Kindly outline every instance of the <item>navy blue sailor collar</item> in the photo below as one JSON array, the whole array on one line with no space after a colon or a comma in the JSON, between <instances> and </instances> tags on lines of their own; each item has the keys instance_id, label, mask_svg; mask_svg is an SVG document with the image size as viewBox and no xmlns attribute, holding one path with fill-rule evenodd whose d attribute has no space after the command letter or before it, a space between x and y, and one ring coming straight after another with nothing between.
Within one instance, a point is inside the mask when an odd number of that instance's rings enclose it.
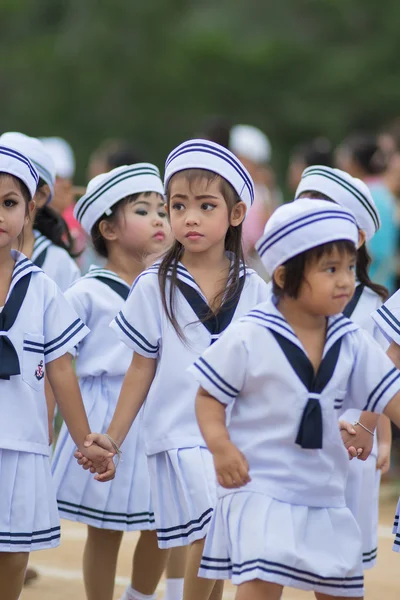
<instances>
[{"instance_id":1,"label":"navy blue sailor collar","mask_svg":"<svg viewBox=\"0 0 400 600\"><path fill-rule=\"evenodd\" d=\"M95 265L91 265L87 274L82 279L96 279L102 282L112 289L116 293L124 300L126 301L129 295L130 289L129 284L116 273L110 270Z\"/></svg>"},{"instance_id":2,"label":"navy blue sailor collar","mask_svg":"<svg viewBox=\"0 0 400 600\"><path fill-rule=\"evenodd\" d=\"M41 268L36 265L23 254L16 250L11 250L11 254L14 260L15 260L15 264L11 280L10 288L9 289L6 300L7 301L13 290L15 286L18 282L22 278L29 273L38 272L43 272Z\"/></svg>"},{"instance_id":3,"label":"navy blue sailor collar","mask_svg":"<svg viewBox=\"0 0 400 600\"><path fill-rule=\"evenodd\" d=\"M270 329L283 336L300 348L306 354L304 347L291 326L278 309L274 301L274 295L269 300L253 309L240 320L245 321L249 321L259 325L265 328ZM327 318L327 329L324 350L322 358L324 358L335 343L344 336L359 329L359 326L342 314L338 314Z\"/></svg>"},{"instance_id":4,"label":"navy blue sailor collar","mask_svg":"<svg viewBox=\"0 0 400 600\"><path fill-rule=\"evenodd\" d=\"M46 249L54 243L38 231L34 229L33 233L35 237L35 240L33 248L32 255L30 260L35 263L38 258Z\"/></svg>"}]
</instances>

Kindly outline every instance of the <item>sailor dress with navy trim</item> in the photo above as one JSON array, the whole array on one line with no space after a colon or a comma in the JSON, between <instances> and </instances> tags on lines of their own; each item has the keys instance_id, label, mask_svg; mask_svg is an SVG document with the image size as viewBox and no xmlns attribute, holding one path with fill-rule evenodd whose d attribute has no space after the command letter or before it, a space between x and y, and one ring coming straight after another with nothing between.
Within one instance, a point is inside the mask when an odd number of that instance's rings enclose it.
<instances>
[{"instance_id":1,"label":"sailor dress with navy trim","mask_svg":"<svg viewBox=\"0 0 400 600\"><path fill-rule=\"evenodd\" d=\"M122 456L115 479L105 483L99 483L78 465L74 457L75 445L64 424L58 439L52 463L52 468L60 516L68 520L81 522L97 528L126 531L155 529L151 498L148 468L141 428L141 414L140 412L122 445ZM90 329L90 333L77 348L76 368L83 400L91 431L106 432L114 414L124 377L132 358L132 353L109 328L110 321L122 307L130 289L127 283L112 271L92 266L87 275L73 284L65 294L66 298Z\"/></svg>"},{"instance_id":2,"label":"sailor dress with navy trim","mask_svg":"<svg viewBox=\"0 0 400 600\"><path fill-rule=\"evenodd\" d=\"M251 482L239 489L218 488L219 499L210 524L199 574L207 578L231 579L235 585L256 579L336 596L361 597L363 593L362 545L359 528L344 500L349 461L337 425L336 402L344 400L344 408L354 407L381 412L400 387L400 375L373 339L341 314L328 319L327 337L322 361L316 376L300 342L290 326L270 300L258 307L234 325L188 369L201 386L230 409L229 431L231 439L247 458Z\"/></svg>"}]
</instances>

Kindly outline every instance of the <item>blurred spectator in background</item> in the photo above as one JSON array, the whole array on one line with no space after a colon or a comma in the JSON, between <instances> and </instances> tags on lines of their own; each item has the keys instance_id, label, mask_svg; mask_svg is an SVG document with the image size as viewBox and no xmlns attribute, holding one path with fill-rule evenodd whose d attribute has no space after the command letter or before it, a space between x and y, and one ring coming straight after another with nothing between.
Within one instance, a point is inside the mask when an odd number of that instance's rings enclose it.
<instances>
[{"instance_id":1,"label":"blurred spectator in background","mask_svg":"<svg viewBox=\"0 0 400 600\"><path fill-rule=\"evenodd\" d=\"M322 165L332 167L334 161L331 143L326 137L319 137L307 142L299 145L295 147L290 157L287 175L287 184L290 192L294 194L300 182L302 174L305 168L315 165Z\"/></svg>"},{"instance_id":2,"label":"blurred spectator in background","mask_svg":"<svg viewBox=\"0 0 400 600\"><path fill-rule=\"evenodd\" d=\"M204 122L202 130L200 134L195 137L203 138L216 143L226 148L229 148L230 140L230 134L232 125L226 118L222 117L217 117L213 116L215 117L210 117Z\"/></svg>"},{"instance_id":3,"label":"blurred spectator in background","mask_svg":"<svg viewBox=\"0 0 400 600\"><path fill-rule=\"evenodd\" d=\"M368 245L372 259L370 271L371 279L387 287L392 294L395 290L396 272L396 260L398 237L398 224L395 198L384 179L387 174L389 150L385 151L378 145L378 136L366 134L352 135L342 143L337 150L336 155L337 166L353 176L363 180L369 187L380 215L382 225L380 229Z\"/></svg>"},{"instance_id":4,"label":"blurred spectator in background","mask_svg":"<svg viewBox=\"0 0 400 600\"><path fill-rule=\"evenodd\" d=\"M87 178L90 180L100 174L108 172L113 169L121 166L133 164L138 162L142 162L142 158L136 148L128 141L120 139L110 139L104 141L92 154L89 159Z\"/></svg>"},{"instance_id":5,"label":"blurred spectator in background","mask_svg":"<svg viewBox=\"0 0 400 600\"><path fill-rule=\"evenodd\" d=\"M255 268L262 276L266 277L266 273L255 250L255 244L263 234L265 225L268 219L278 205L274 174L269 164L271 156L271 147L268 138L261 130L249 125L234 125L230 131L229 146L231 151L237 155L252 177L255 187L255 197L254 202L243 224L243 245L246 258L251 266Z\"/></svg>"}]
</instances>

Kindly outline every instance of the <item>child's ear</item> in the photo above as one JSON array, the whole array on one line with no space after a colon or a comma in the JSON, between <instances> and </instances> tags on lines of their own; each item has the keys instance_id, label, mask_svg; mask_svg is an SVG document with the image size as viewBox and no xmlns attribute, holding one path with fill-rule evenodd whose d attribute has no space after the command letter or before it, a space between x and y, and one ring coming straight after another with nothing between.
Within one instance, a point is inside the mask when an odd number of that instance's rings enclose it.
<instances>
[{"instance_id":1,"label":"child's ear","mask_svg":"<svg viewBox=\"0 0 400 600\"><path fill-rule=\"evenodd\" d=\"M237 202L232 209L230 216L230 225L232 226L236 226L240 225L243 221L246 215L247 208L245 203L241 201L242 202Z\"/></svg>"},{"instance_id":2,"label":"child's ear","mask_svg":"<svg viewBox=\"0 0 400 600\"><path fill-rule=\"evenodd\" d=\"M285 279L285 268L282 264L274 271L273 275L273 279L275 283L280 289L284 289Z\"/></svg>"},{"instance_id":3,"label":"child's ear","mask_svg":"<svg viewBox=\"0 0 400 600\"><path fill-rule=\"evenodd\" d=\"M363 246L365 244L366 240L366 234L364 230L360 229L358 231L358 239L357 250Z\"/></svg>"},{"instance_id":4,"label":"child's ear","mask_svg":"<svg viewBox=\"0 0 400 600\"><path fill-rule=\"evenodd\" d=\"M111 221L107 220L102 220L99 224L99 231L101 235L105 240L109 241L113 241L117 239L117 234L114 225Z\"/></svg>"},{"instance_id":5,"label":"child's ear","mask_svg":"<svg viewBox=\"0 0 400 600\"><path fill-rule=\"evenodd\" d=\"M29 201L27 208L27 212L25 218L25 225L26 225L33 220L34 213L36 208L36 203L33 199Z\"/></svg>"}]
</instances>

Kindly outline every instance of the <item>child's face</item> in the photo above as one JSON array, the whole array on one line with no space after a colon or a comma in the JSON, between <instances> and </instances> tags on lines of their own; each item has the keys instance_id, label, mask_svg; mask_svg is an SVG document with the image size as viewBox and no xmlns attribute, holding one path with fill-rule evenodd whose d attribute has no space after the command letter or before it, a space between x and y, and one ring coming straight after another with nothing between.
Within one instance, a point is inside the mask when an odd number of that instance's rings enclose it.
<instances>
[{"instance_id":1,"label":"child's face","mask_svg":"<svg viewBox=\"0 0 400 600\"><path fill-rule=\"evenodd\" d=\"M340 253L335 247L331 254L325 254L318 260L316 260L307 266L304 275L304 280L300 288L298 300L306 311L315 316L329 316L341 313L354 294L355 286L355 276L356 256L346 252Z\"/></svg>"},{"instance_id":2,"label":"child's face","mask_svg":"<svg viewBox=\"0 0 400 600\"><path fill-rule=\"evenodd\" d=\"M171 179L170 190L169 212L172 231L175 237L188 251L196 253L206 251L211 247L220 243L224 244L227 231L230 223L227 204L221 192L218 178L210 182L200 177L190 183L184 176L178 174Z\"/></svg>"},{"instance_id":3,"label":"child's face","mask_svg":"<svg viewBox=\"0 0 400 600\"><path fill-rule=\"evenodd\" d=\"M31 200L27 209L26 201L17 182L12 176L2 176L0 179L0 248L11 247L15 242L21 233L24 226L29 220L29 212L34 208L34 204Z\"/></svg>"},{"instance_id":4,"label":"child's face","mask_svg":"<svg viewBox=\"0 0 400 600\"><path fill-rule=\"evenodd\" d=\"M166 250L170 243L170 227L167 218L164 200L159 194L152 192L150 195L140 194L136 200L125 205L118 216L116 222L116 236L123 247L128 250L145 256L155 254L161 254Z\"/></svg>"}]
</instances>

